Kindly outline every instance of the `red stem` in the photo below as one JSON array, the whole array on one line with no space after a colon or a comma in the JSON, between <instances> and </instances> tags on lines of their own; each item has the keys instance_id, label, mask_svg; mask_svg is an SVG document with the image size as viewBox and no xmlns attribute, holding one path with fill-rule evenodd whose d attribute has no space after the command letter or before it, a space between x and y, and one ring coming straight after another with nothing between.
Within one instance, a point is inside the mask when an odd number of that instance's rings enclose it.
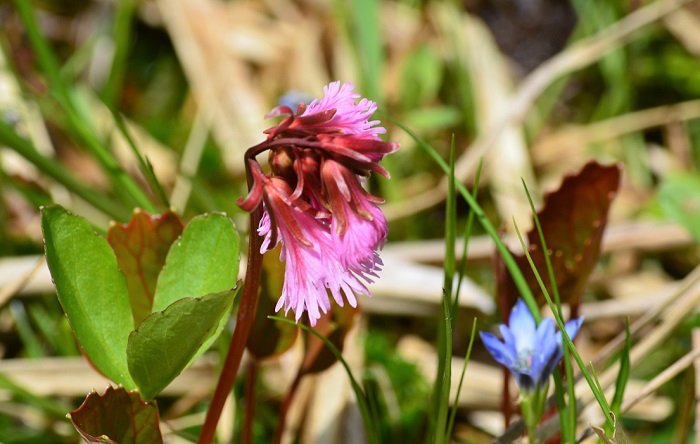
<instances>
[{"instance_id":1,"label":"red stem","mask_svg":"<svg viewBox=\"0 0 700 444\"><path fill-rule=\"evenodd\" d=\"M262 236L255 235L262 216L262 207L260 204L250 215L248 258L245 281L243 286L241 301L237 315L237 320L228 352L201 431L198 444L212 444L219 419L229 393L231 392L257 311L259 290L262 267L262 255L260 251L262 243ZM250 156L254 157L260 145L250 149L246 154L246 172L249 190L252 186L252 177L247 160Z\"/></svg>"}]
</instances>

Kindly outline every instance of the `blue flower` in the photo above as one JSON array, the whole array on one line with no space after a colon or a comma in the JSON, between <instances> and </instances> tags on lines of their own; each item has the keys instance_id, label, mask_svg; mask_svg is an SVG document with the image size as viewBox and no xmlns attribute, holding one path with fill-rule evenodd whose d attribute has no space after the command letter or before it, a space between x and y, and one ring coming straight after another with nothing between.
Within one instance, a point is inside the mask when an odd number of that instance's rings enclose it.
<instances>
[{"instance_id":1,"label":"blue flower","mask_svg":"<svg viewBox=\"0 0 700 444\"><path fill-rule=\"evenodd\" d=\"M293 112L296 112L299 104L303 103L308 106L315 98L315 97L307 93L296 90L291 90L286 93L278 99L278 106L286 106L290 108Z\"/></svg>"},{"instance_id":2,"label":"blue flower","mask_svg":"<svg viewBox=\"0 0 700 444\"><path fill-rule=\"evenodd\" d=\"M550 318L544 318L538 326L524 302L520 298L511 312L509 319L509 325L501 324L499 328L503 338L503 342L494 335L486 332L480 332L483 343L494 359L506 367L515 378L522 393L530 393L545 386L556 365L563 358L563 348L562 335L560 331L555 332L555 322ZM568 335L573 340L584 319L580 317L566 323L565 327Z\"/></svg>"}]
</instances>

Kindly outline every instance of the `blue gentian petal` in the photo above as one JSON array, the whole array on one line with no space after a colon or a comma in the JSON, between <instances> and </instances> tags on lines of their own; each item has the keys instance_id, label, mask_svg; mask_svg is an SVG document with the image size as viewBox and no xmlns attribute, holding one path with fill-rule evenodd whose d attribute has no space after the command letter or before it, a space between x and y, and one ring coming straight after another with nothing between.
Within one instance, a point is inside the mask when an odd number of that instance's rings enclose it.
<instances>
[{"instance_id":1,"label":"blue gentian petal","mask_svg":"<svg viewBox=\"0 0 700 444\"><path fill-rule=\"evenodd\" d=\"M581 317L568 321L565 325L565 327L567 334L571 340L573 340L577 334L584 319L583 317Z\"/></svg>"},{"instance_id":2,"label":"blue gentian petal","mask_svg":"<svg viewBox=\"0 0 700 444\"><path fill-rule=\"evenodd\" d=\"M513 308L509 317L509 327L516 341L516 347L518 354L532 352L536 346L535 340L536 324L532 315L523 301L519 299Z\"/></svg>"},{"instance_id":3,"label":"blue gentian petal","mask_svg":"<svg viewBox=\"0 0 700 444\"><path fill-rule=\"evenodd\" d=\"M547 360L547 363L543 366L542 373L542 378L546 378L548 379L556 366L562 359L564 352L563 340L561 331L558 331L553 337L556 343L556 346L551 353ZM583 321L583 317L581 317L569 321L565 324L565 328L571 340L574 339Z\"/></svg>"},{"instance_id":4,"label":"blue gentian petal","mask_svg":"<svg viewBox=\"0 0 700 444\"><path fill-rule=\"evenodd\" d=\"M542 385L548 378L553 367L550 362L555 358L556 351L560 346L556 339L555 333L554 322L551 318L544 318L537 328L535 343L536 347L532 354L530 373L533 378L536 385Z\"/></svg>"},{"instance_id":5,"label":"blue gentian petal","mask_svg":"<svg viewBox=\"0 0 700 444\"><path fill-rule=\"evenodd\" d=\"M512 349L502 342L493 334L486 332L480 332L481 339L489 352L495 360L510 369L514 366L516 357L513 353Z\"/></svg>"},{"instance_id":6,"label":"blue gentian petal","mask_svg":"<svg viewBox=\"0 0 700 444\"><path fill-rule=\"evenodd\" d=\"M549 318L544 318L541 322L537 327L535 342L539 347L548 342L555 342L555 324L553 319Z\"/></svg>"},{"instance_id":7,"label":"blue gentian petal","mask_svg":"<svg viewBox=\"0 0 700 444\"><path fill-rule=\"evenodd\" d=\"M538 359L534 360L538 362L537 369L537 377L536 377L538 386L543 386L548 380L554 369L563 356L563 350L560 342L556 337L561 335L558 331L557 334L550 336L549 340L542 344L542 346L539 350Z\"/></svg>"},{"instance_id":8,"label":"blue gentian petal","mask_svg":"<svg viewBox=\"0 0 700 444\"><path fill-rule=\"evenodd\" d=\"M296 112L299 104L302 103L308 105L316 98L308 93L295 90L291 90L286 93L278 99L278 106L286 106L290 108L293 112Z\"/></svg>"},{"instance_id":9,"label":"blue gentian petal","mask_svg":"<svg viewBox=\"0 0 700 444\"><path fill-rule=\"evenodd\" d=\"M501 333L504 342L511 350L515 357L517 353L516 347L517 341L515 337L512 332L507 325L503 324L499 324L499 330Z\"/></svg>"},{"instance_id":10,"label":"blue gentian petal","mask_svg":"<svg viewBox=\"0 0 700 444\"><path fill-rule=\"evenodd\" d=\"M583 321L583 316L569 321L565 324L566 333L572 341L578 332ZM561 331L557 331L555 336L557 344L559 349L560 355L559 360L563 355L563 350L564 348L563 344L563 340Z\"/></svg>"}]
</instances>

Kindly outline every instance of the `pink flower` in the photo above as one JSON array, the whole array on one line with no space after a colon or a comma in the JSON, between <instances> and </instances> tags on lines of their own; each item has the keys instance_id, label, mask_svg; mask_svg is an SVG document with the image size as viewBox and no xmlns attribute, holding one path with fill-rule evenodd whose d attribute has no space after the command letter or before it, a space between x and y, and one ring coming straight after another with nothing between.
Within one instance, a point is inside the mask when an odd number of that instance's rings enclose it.
<instances>
[{"instance_id":1,"label":"pink flower","mask_svg":"<svg viewBox=\"0 0 700 444\"><path fill-rule=\"evenodd\" d=\"M283 243L279 259L286 263L283 291L275 310L293 310L297 321L307 312L311 325L315 325L322 312L327 313L330 309L330 303L326 288L340 306L344 306L343 293L352 307L356 307L357 303L354 293L369 294L367 288L362 284L351 270L344 266L335 248L329 228L324 222L303 211L289 205L288 200L291 190L285 181L273 177L265 181L264 213L258 232L264 239L261 249L262 254L276 247L276 243Z\"/></svg>"},{"instance_id":2,"label":"pink flower","mask_svg":"<svg viewBox=\"0 0 700 444\"><path fill-rule=\"evenodd\" d=\"M316 126L324 128L331 132L337 131L343 134L350 134L368 136L380 140L376 135L386 133L385 127L373 127L381 122L377 120L369 121L377 107L376 103L365 98L356 103L356 99L361 97L352 91L355 86L351 83L346 83L341 86L340 81L335 81L324 87L324 98L320 100L314 100L306 108L301 115L302 117L314 115L334 109L333 117L326 122L320 123Z\"/></svg>"},{"instance_id":3,"label":"pink flower","mask_svg":"<svg viewBox=\"0 0 700 444\"><path fill-rule=\"evenodd\" d=\"M368 210L371 215L370 219L359 216L356 212L348 211L347 229L342 234L338 234L336 229L331 230L335 250L344 252L340 259L344 267L345 267L368 282L373 282L372 277L378 277L376 272L381 270L382 262L376 250L382 248L388 232L387 221L378 206L370 203Z\"/></svg>"},{"instance_id":4,"label":"pink flower","mask_svg":"<svg viewBox=\"0 0 700 444\"><path fill-rule=\"evenodd\" d=\"M267 130L268 140L250 150L248 157L252 184L248 197L237 202L244 210L251 211L263 202L264 213L257 233L264 237L261 254L282 242L281 260L285 262L285 284L276 309L294 310L297 321L306 310L311 324L330 309L329 293L340 306L344 303L343 295L354 308L357 303L354 293L370 295L363 281L371 282L383 265L376 251L384 245L388 231L387 222L377 204L384 201L368 193L361 185L372 170L388 178L388 172L378 164L382 158L398 149L398 143L380 141L378 135L386 131L371 119L377 104L367 99L356 100L360 97L349 83L333 82L324 88L325 97L306 106L300 102L296 114L287 106L280 106L271 111L268 116L287 116L277 125ZM269 149L269 162L272 174L264 174L254 155Z\"/></svg>"}]
</instances>

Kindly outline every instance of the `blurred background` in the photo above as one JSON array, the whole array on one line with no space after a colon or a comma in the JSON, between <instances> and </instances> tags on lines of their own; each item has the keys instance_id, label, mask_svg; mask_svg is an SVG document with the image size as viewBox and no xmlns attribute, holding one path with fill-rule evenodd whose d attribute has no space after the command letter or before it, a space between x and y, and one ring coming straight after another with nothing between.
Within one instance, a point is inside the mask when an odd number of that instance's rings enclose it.
<instances>
[{"instance_id":1,"label":"blurred background","mask_svg":"<svg viewBox=\"0 0 700 444\"><path fill-rule=\"evenodd\" d=\"M264 139L263 130L276 123L263 118L289 90L322 97L322 87L332 81L354 82L356 91L380 104L377 117L388 130L385 139L401 142L401 150L384 160L392 180L372 177L367 186L388 201L383 207L391 224L383 256L386 266L345 346L349 362L381 388L390 442L422 442L427 425L427 399L435 366L435 318L439 312L443 274L446 182L442 171L414 139L391 121L402 123L447 159L454 140L457 177L471 188L483 160L477 200L509 240L515 218L522 232L530 228L531 210L520 180L525 181L537 205L568 174L576 172L590 159L624 165L623 183L610 212L602 259L586 290L582 311L587 321L577 343L586 362L625 327L625 316L638 317L675 289L698 263L700 228L700 2L685 0L357 0L353 2L313 0L161 0L27 1L0 3L0 443L78 442L65 416L94 388L101 392L107 384L81 357L44 265L39 207L56 201L105 230L109 221L127 222L133 208L143 205L123 189L135 182L156 210L164 211L131 145L149 161L166 197L184 220L207 211L225 211L245 236L247 216L234 203L245 191L243 152ZM353 431L360 424L344 372L338 365L305 380L288 428L302 442L359 442ZM624 422L636 443L694 442L696 375L692 364L629 412ZM459 401L455 441L485 443L504 430L499 411L502 375L477 341ZM186 433L200 425L229 333L224 334L213 351L174 382L159 399L167 442L189 442ZM454 355L464 357L474 316L482 330L501 320L495 307L491 241L475 223L454 337ZM691 309L674 318L662 346L652 347L634 362L630 390L637 390L698 344L696 334L700 319ZM282 396L300 356L293 351L267 363L259 389L255 442L270 442ZM221 441L236 440L240 419L233 404L222 422ZM469 210L463 201L458 207L459 227L464 227ZM586 422L601 420L593 410L581 419ZM649 334L667 323L651 324Z\"/></svg>"}]
</instances>

